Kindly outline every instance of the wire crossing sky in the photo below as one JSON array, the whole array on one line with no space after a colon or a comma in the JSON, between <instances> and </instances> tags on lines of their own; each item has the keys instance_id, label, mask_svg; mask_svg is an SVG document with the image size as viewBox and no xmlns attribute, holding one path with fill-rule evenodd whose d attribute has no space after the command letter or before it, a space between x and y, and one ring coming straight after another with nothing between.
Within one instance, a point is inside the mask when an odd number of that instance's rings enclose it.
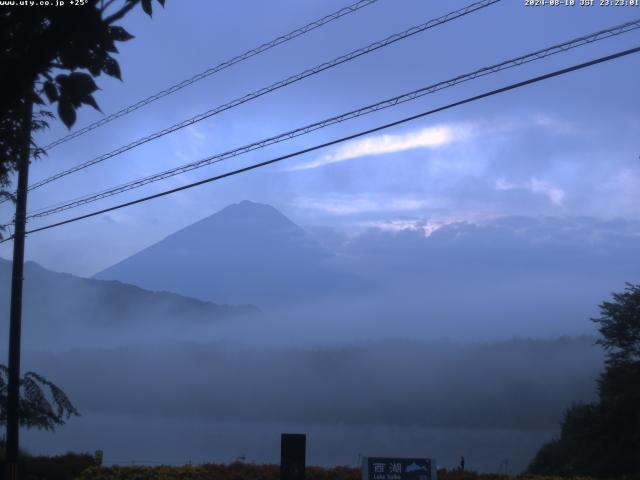
<instances>
[{"instance_id":1,"label":"wire crossing sky","mask_svg":"<svg viewBox=\"0 0 640 480\"><path fill-rule=\"evenodd\" d=\"M393 44L417 34L476 12L501 1L502 0L483 0L470 4L463 8L452 11L447 14L410 28L336 58L328 62L323 63L265 87L231 101L135 141L64 171L32 184L28 190L33 190L63 177L79 171L109 159L142 145L184 128L277 90L334 67Z\"/></svg>"},{"instance_id":2,"label":"wire crossing sky","mask_svg":"<svg viewBox=\"0 0 640 480\"><path fill-rule=\"evenodd\" d=\"M189 184L135 200L59 222L30 230L25 233L29 234L39 232L89 218L98 215L155 199L161 197L240 174L314 151L351 140L412 121L427 116L489 97L497 95L526 86L617 59L640 52L640 46L639 46L558 70L523 81L496 89L409 117L347 136L272 159ZM3 243L14 238L10 237L0 242Z\"/></svg>"},{"instance_id":3,"label":"wire crossing sky","mask_svg":"<svg viewBox=\"0 0 640 480\"><path fill-rule=\"evenodd\" d=\"M486 67L404 94L302 127L225 152L218 154L118 186L52 207L48 207L29 214L27 218L37 218L57 213L119 194L142 186L209 165L312 132L319 129L404 103L461 83L545 58L560 53L632 31L640 28L640 18L558 44Z\"/></svg>"},{"instance_id":4,"label":"wire crossing sky","mask_svg":"<svg viewBox=\"0 0 640 480\"><path fill-rule=\"evenodd\" d=\"M331 246L342 234L354 239L372 229L384 236L420 231L461 222L479 224L507 217L640 221L637 206L640 184L637 142L637 55L552 82L448 110L398 127L316 151L278 168L259 169L235 182L216 182L216 188L195 188L41 233L30 237L26 258L53 270L84 276L92 275L227 207L245 200L270 205ZM410 38L243 105L209 121L200 122L123 154L115 163L104 162L29 192L29 216L120 189L119 197L82 205L68 212L29 220L30 229L120 204L381 125L551 71L637 45L639 8L527 8L520 2L502 2L497 6ZM408 0L401 2L379 2L289 42L190 86L52 150L48 158L33 162L32 184L176 123L354 49L467 5L475 0L436 2ZM122 45L118 56L127 81L104 78L95 100L115 112L209 67L212 58L229 59L312 19L321 18L357 0L290 1L227 3L192 0L187 8L180 2L167 2L167 8L151 20L141 12L122 23L137 39ZM43 146L69 134L63 125L53 121L49 129L38 133L37 142ZM605 41L593 41L579 49L565 43L609 30L614 24L629 33L610 32ZM551 46L560 48L540 62L526 57L521 65L499 65ZM79 112L78 127L101 121L105 115L88 108ZM13 220L11 201L0 206L4 224ZM1 245L0 257L11 258L10 242ZM636 228L620 224L617 230Z\"/></svg>"},{"instance_id":5,"label":"wire crossing sky","mask_svg":"<svg viewBox=\"0 0 640 480\"><path fill-rule=\"evenodd\" d=\"M182 89L238 63L265 52L277 46L287 42L327 24L344 16L357 11L378 1L379 0L361 0L303 26L232 58L169 87L138 102L105 117L44 146L43 150L49 150L61 144L85 134L110 122Z\"/></svg>"}]
</instances>

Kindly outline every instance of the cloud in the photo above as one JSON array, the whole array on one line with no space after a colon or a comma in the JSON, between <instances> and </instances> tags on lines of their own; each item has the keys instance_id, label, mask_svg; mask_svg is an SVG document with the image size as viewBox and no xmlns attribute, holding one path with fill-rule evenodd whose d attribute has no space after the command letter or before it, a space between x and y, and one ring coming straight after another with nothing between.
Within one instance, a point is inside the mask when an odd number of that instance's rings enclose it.
<instances>
[{"instance_id":1,"label":"cloud","mask_svg":"<svg viewBox=\"0 0 640 480\"><path fill-rule=\"evenodd\" d=\"M605 184L605 187L622 194L622 196L631 200L637 198L640 191L640 167L627 167L620 170L615 174L612 179Z\"/></svg>"},{"instance_id":2,"label":"cloud","mask_svg":"<svg viewBox=\"0 0 640 480\"><path fill-rule=\"evenodd\" d=\"M390 220L358 222L358 226L392 232L397 232L405 230L417 231L419 230L423 232L426 237L428 237L438 229L445 225L444 223L434 222L426 220L412 219L394 219Z\"/></svg>"},{"instance_id":3,"label":"cloud","mask_svg":"<svg viewBox=\"0 0 640 480\"><path fill-rule=\"evenodd\" d=\"M543 113L539 113L534 115L532 123L535 126L543 128L557 134L566 135L575 134L580 132L580 128L574 122Z\"/></svg>"},{"instance_id":4,"label":"cloud","mask_svg":"<svg viewBox=\"0 0 640 480\"><path fill-rule=\"evenodd\" d=\"M207 153L206 147L209 139L206 131L202 126L196 125L191 125L184 130L184 131L174 142L174 154L179 160L185 163L189 163L199 159L201 157Z\"/></svg>"},{"instance_id":5,"label":"cloud","mask_svg":"<svg viewBox=\"0 0 640 480\"><path fill-rule=\"evenodd\" d=\"M415 196L360 195L328 195L326 196L310 196L297 198L293 203L298 208L314 210L333 215L351 215L374 212L403 212L416 211L435 206L436 200Z\"/></svg>"},{"instance_id":6,"label":"cloud","mask_svg":"<svg viewBox=\"0 0 640 480\"><path fill-rule=\"evenodd\" d=\"M498 179L495 184L496 190L502 191L519 189L523 190L527 190L533 193L545 195L554 206L562 207L565 196L565 192L562 189L555 187L547 182L539 180L535 178L531 178L528 182L515 183L509 182L503 179Z\"/></svg>"},{"instance_id":7,"label":"cloud","mask_svg":"<svg viewBox=\"0 0 640 480\"><path fill-rule=\"evenodd\" d=\"M288 170L304 170L317 168L330 164L367 156L400 152L420 148L437 148L453 143L467 137L469 133L469 128L464 126L441 125L433 127L424 128L404 134L392 135L387 134L369 137L349 142L327 154L315 160L293 167Z\"/></svg>"}]
</instances>

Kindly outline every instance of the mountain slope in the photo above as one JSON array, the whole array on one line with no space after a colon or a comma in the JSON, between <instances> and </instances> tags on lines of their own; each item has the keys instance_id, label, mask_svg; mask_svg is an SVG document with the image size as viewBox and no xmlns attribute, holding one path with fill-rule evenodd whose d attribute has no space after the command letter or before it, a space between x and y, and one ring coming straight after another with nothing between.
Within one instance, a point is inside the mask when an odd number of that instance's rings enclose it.
<instances>
[{"instance_id":1,"label":"mountain slope","mask_svg":"<svg viewBox=\"0 0 640 480\"><path fill-rule=\"evenodd\" d=\"M271 207L243 201L184 229L99 274L98 278L116 279L154 290L166 290L217 302L293 307L288 312L280 312L277 320L288 326L284 335L288 339L299 325L318 336L381 335L389 337L420 334L434 338L440 336L469 339L593 333L593 324L587 320L598 314L598 304L629 282L639 282L640 258L635 253L640 245L639 223L585 218L546 218L504 217L471 223L464 222L444 224L426 236L421 224L399 231L373 229L351 236L327 242L335 251L330 253L316 240L322 233L311 236ZM252 329L264 329L263 336L272 335L272 321Z\"/></svg>"},{"instance_id":2,"label":"mountain slope","mask_svg":"<svg viewBox=\"0 0 640 480\"><path fill-rule=\"evenodd\" d=\"M86 345L103 342L117 337L120 344L130 341L142 341L191 328L197 328L228 317L252 313L257 310L252 307L235 307L219 305L165 292L150 292L134 286L114 281L88 279L50 271L33 262L28 261L25 265L23 311L23 337L27 346L34 346L33 340L56 346L77 344ZM9 311L11 268L11 262L0 258L0 308L4 313ZM2 315L0 328L8 332L8 315Z\"/></svg>"},{"instance_id":3,"label":"mountain slope","mask_svg":"<svg viewBox=\"0 0 640 480\"><path fill-rule=\"evenodd\" d=\"M247 303L263 306L289 304L296 301L309 300L356 288L359 282L334 266L334 257L302 229L271 206L244 201L230 206L217 213L179 231L96 275L98 279L119 280L156 291L165 290L216 302L231 303Z\"/></svg>"}]
</instances>

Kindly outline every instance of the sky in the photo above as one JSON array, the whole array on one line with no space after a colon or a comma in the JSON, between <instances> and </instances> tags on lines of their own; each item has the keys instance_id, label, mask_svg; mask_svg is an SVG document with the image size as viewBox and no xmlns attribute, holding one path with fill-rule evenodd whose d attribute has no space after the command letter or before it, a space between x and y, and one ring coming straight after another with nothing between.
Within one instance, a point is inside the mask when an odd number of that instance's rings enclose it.
<instances>
[{"instance_id":1,"label":"sky","mask_svg":"<svg viewBox=\"0 0 640 480\"><path fill-rule=\"evenodd\" d=\"M443 112L355 140L293 158L271 166L159 199L28 236L26 257L54 270L89 276L232 203L247 199L275 206L300 226L329 227L352 233L370 227L390 229L464 221L478 222L502 216L565 217L640 220L636 199L640 193L640 92L637 86L638 54ZM29 212L205 157L539 49L640 17L640 7L525 6L523 0L505 0L478 12L423 32L210 118L30 193ZM34 182L294 74L471 3L467 1L380 0L370 6L208 78L92 132L52 149L47 157L32 164L30 179ZM219 2L171 0L150 19L138 10L121 22L137 38L119 47L123 82L101 76L96 100L107 115L217 64L349 4L343 0L291 0ZM168 189L403 118L505 85L640 44L640 31L633 32L461 85L383 111L331 127L74 210L29 222L30 229ZM56 120L37 140L44 145L68 133ZM88 107L80 110L74 131L104 116ZM10 204L0 205L0 218L12 219ZM11 258L11 242L0 245L0 257Z\"/></svg>"}]
</instances>

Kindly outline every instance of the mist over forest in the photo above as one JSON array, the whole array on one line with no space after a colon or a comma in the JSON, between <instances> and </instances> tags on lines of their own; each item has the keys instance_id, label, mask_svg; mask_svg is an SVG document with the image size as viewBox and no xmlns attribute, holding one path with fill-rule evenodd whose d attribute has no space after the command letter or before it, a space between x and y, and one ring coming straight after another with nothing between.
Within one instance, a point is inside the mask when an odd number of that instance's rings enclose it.
<instances>
[{"instance_id":1,"label":"mist over forest","mask_svg":"<svg viewBox=\"0 0 640 480\"><path fill-rule=\"evenodd\" d=\"M351 236L320 229L303 229L270 206L242 201L147 248L90 279L56 273L30 262L26 267L23 369L34 369L61 385L83 414L60 429L54 449L46 432L27 432L27 448L61 452L71 449L104 449L106 462L152 461L159 456L175 461L230 461L241 455L259 462L274 461L280 431L304 431L310 435L310 461L326 465L354 464L358 455L398 449L397 454L435 452L443 466L453 466L463 454L474 469L493 470L506 459L514 472L524 469L541 443L553 437L568 406L595 399L596 380L603 367L603 351L594 345L592 317L598 315L597 305L619 286L619 278L632 279L640 261L628 254L638 245L637 225L584 218L565 219L503 218L482 224L462 223L444 225L427 235L420 225L396 231L373 228ZM0 261L3 284L8 287L10 262ZM142 450L138 445L160 435L166 439ZM306 269L316 272L311 280L301 276ZM210 273L215 268L226 273L219 277Z\"/></svg>"},{"instance_id":2,"label":"mist over forest","mask_svg":"<svg viewBox=\"0 0 640 480\"><path fill-rule=\"evenodd\" d=\"M640 474L640 199L638 53L640 1L358 0L216 2L209 0L56 1L0 2L0 313L0 388L0 420L7 438L0 437L0 466L10 480L84 480L96 478L192 477L191 463L228 463L197 467L205 480L305 480L297 446L288 461L283 433L306 433L306 465L354 469L307 469L307 480L354 480L362 467L363 480L439 480L491 480L496 472L538 478L632 478Z\"/></svg>"},{"instance_id":3,"label":"mist over forest","mask_svg":"<svg viewBox=\"0 0 640 480\"><path fill-rule=\"evenodd\" d=\"M525 340L480 344L438 343L411 341L373 342L340 347L266 347L222 341L198 343L177 342L99 349L74 349L53 353L38 351L25 352L25 367L41 365L40 370L64 385L71 397L88 412L162 416L220 421L362 425L369 424L475 428L554 428L565 408L574 401L593 399L595 377L602 365L602 355L593 345L593 337L580 337L549 340ZM99 379L92 389L84 388L84 379Z\"/></svg>"},{"instance_id":4,"label":"mist over forest","mask_svg":"<svg viewBox=\"0 0 640 480\"><path fill-rule=\"evenodd\" d=\"M73 349L57 352L30 350L24 352L24 369L35 369L62 385L81 411L81 417L72 419L54 434L34 431L25 434L26 446L55 453L81 449L104 449L107 463L211 461L229 462L242 455L255 462L273 462L278 452L280 431L299 431L309 433L309 461L319 465L356 464L358 453L420 454L429 451L444 466L454 466L462 453L474 469L494 471L505 458L515 471L525 468L540 444L553 436L568 405L578 401L591 401L595 395L594 383L603 364L601 351L593 347L593 337L545 339L470 344L414 341L383 341L342 346L261 347L258 343L210 342L177 342L140 346Z\"/></svg>"}]
</instances>

